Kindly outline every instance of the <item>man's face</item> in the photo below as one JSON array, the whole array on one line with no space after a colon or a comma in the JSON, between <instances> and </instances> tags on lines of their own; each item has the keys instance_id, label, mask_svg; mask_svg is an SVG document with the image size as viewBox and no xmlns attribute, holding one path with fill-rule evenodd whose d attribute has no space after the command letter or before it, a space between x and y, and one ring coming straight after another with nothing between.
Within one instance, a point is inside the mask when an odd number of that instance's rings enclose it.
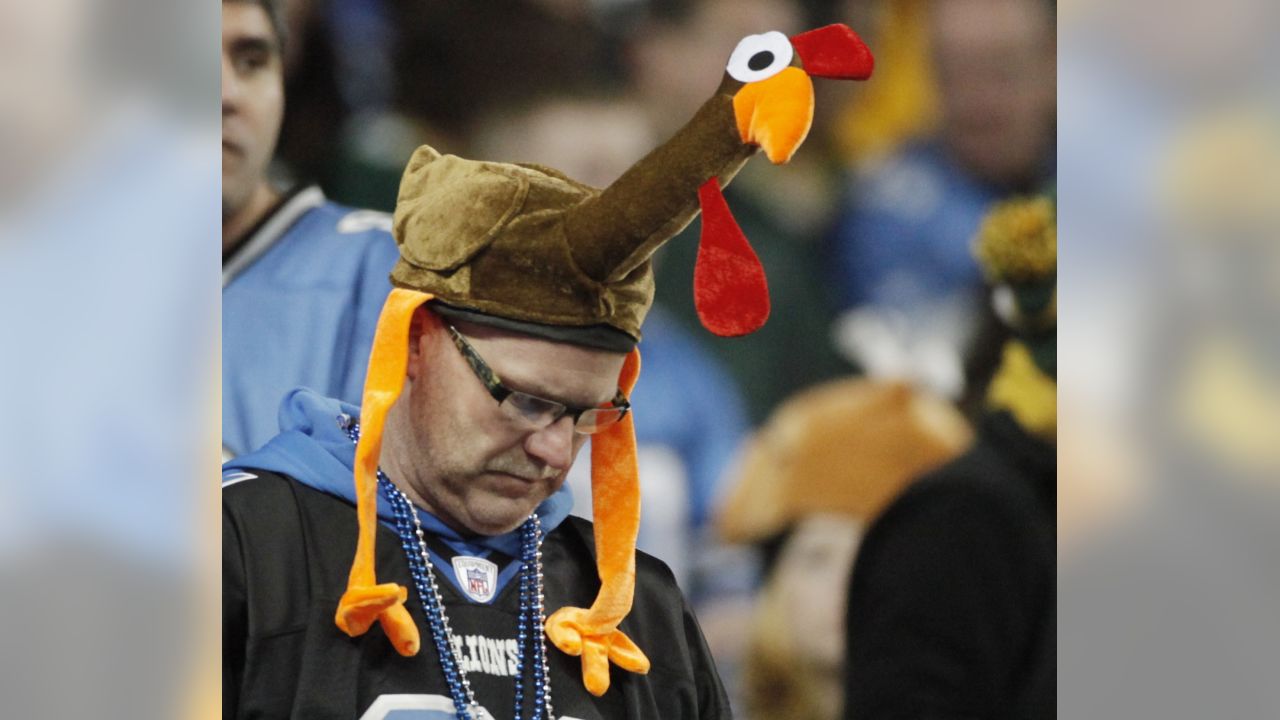
<instances>
[{"instance_id":1,"label":"man's face","mask_svg":"<svg viewBox=\"0 0 1280 720\"><path fill-rule=\"evenodd\" d=\"M771 583L781 586L786 598L785 607L791 608L796 621L794 651L796 657L803 660L802 666L820 673L815 679L837 677L844 650L844 626L846 599L843 593L829 592L813 592L811 588L816 578L834 588L846 588L861 534L861 524L851 517L832 513L819 513L801 519L781 550Z\"/></svg>"},{"instance_id":2,"label":"man's face","mask_svg":"<svg viewBox=\"0 0 1280 720\"><path fill-rule=\"evenodd\" d=\"M519 526L539 504L558 491L587 436L574 433L570 416L563 417L544 429L535 430L509 415L493 398L464 359L438 318L423 308L414 318L407 382L409 438L412 445L407 482L429 509L451 526L486 535L502 534ZM471 325L456 326L507 387L581 408L600 405L613 400L624 356Z\"/></svg>"},{"instance_id":3,"label":"man's face","mask_svg":"<svg viewBox=\"0 0 1280 720\"><path fill-rule=\"evenodd\" d=\"M282 119L284 103L280 46L265 9L254 3L230 1L222 3L222 169L224 218L244 207L257 187L266 182L266 170L273 154Z\"/></svg>"},{"instance_id":4,"label":"man's face","mask_svg":"<svg viewBox=\"0 0 1280 720\"><path fill-rule=\"evenodd\" d=\"M1055 43L1051 17L1042 0L935 0L931 5L931 30L935 68L944 111L944 137L949 148L962 165L989 182L1005 185L1029 181L1035 176L1052 135L1056 98Z\"/></svg>"}]
</instances>

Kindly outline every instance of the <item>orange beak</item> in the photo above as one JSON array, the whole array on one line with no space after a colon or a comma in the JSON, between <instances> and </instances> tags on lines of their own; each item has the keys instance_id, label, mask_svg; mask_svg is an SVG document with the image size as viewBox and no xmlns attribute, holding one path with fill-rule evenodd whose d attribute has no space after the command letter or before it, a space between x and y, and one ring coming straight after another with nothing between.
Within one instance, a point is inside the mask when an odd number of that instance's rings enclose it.
<instances>
[{"instance_id":1,"label":"orange beak","mask_svg":"<svg viewBox=\"0 0 1280 720\"><path fill-rule=\"evenodd\" d=\"M806 138L812 124L814 109L814 90L809 76L802 68L789 67L764 80L747 84L736 93L733 100L736 121L743 143L759 145L770 161L776 164L786 163Z\"/></svg>"}]
</instances>

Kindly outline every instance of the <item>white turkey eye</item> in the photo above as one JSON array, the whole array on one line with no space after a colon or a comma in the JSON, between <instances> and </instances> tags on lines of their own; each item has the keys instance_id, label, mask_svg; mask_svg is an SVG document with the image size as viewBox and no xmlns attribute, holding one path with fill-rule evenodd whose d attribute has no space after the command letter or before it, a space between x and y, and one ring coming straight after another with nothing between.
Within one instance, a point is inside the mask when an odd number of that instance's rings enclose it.
<instances>
[{"instance_id":1,"label":"white turkey eye","mask_svg":"<svg viewBox=\"0 0 1280 720\"><path fill-rule=\"evenodd\" d=\"M793 57L793 48L787 36L777 30L761 34L747 36L741 40L731 55L726 69L733 78L744 83L755 82L771 77L790 65Z\"/></svg>"}]
</instances>

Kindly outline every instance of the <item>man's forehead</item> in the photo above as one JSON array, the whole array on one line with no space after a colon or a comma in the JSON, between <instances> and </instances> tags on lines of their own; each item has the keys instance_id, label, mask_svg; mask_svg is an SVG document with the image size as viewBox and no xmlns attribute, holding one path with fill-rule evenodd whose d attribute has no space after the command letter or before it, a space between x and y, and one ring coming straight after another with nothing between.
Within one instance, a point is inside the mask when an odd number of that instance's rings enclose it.
<instances>
[{"instance_id":1,"label":"man's forehead","mask_svg":"<svg viewBox=\"0 0 1280 720\"><path fill-rule=\"evenodd\" d=\"M443 321L452 325L460 332L470 338L485 340L504 340L510 343L568 353L579 352L604 358L616 358L620 361L626 357L626 352L605 350L567 339L559 339L521 330L516 328L471 321L466 319L441 316Z\"/></svg>"},{"instance_id":2,"label":"man's forehead","mask_svg":"<svg viewBox=\"0 0 1280 720\"><path fill-rule=\"evenodd\" d=\"M450 320L446 318L445 322L449 323L465 336L482 344L508 347L533 353L537 356L578 357L595 359L606 363L615 360L620 364L627 354L594 348L563 340L558 340L516 330L461 320Z\"/></svg>"},{"instance_id":3,"label":"man's forehead","mask_svg":"<svg viewBox=\"0 0 1280 720\"><path fill-rule=\"evenodd\" d=\"M280 41L268 10L260 3L249 0L225 0L222 4L223 34L224 38L245 39L259 39L268 41L275 47L279 47Z\"/></svg>"},{"instance_id":4,"label":"man's forehead","mask_svg":"<svg viewBox=\"0 0 1280 720\"><path fill-rule=\"evenodd\" d=\"M463 321L453 323L454 327L471 342L502 380L516 389L575 404L591 405L611 399L616 387L617 377L626 355L495 327Z\"/></svg>"}]
</instances>

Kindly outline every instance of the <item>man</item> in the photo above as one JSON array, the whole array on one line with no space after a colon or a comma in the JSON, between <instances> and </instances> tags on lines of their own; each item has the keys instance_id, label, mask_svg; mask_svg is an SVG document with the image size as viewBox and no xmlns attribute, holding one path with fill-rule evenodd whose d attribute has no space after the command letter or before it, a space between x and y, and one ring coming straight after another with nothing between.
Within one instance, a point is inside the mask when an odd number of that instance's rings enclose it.
<instances>
[{"instance_id":1,"label":"man","mask_svg":"<svg viewBox=\"0 0 1280 720\"><path fill-rule=\"evenodd\" d=\"M993 305L1014 331L988 395L988 411L979 424L975 443L964 455L915 482L891 504L869 529L853 569L848 609L845 718L958 717L1007 718L1053 718L1056 712L1056 346L1056 218L1051 201L1041 198L1000 204L985 220L976 247L981 265L996 286Z\"/></svg>"},{"instance_id":2,"label":"man","mask_svg":"<svg viewBox=\"0 0 1280 720\"><path fill-rule=\"evenodd\" d=\"M1055 68L1055 11L1051 0L927 0L924 19L941 112L939 130L857 170L831 238L831 280L845 314L839 324L839 341L849 357L871 374L914 378L952 398L979 392L994 360L974 354L972 346L991 330L983 307L981 273L967 247L988 208L997 200L1040 188L1053 173L1055 158L1056 81Z\"/></svg>"},{"instance_id":3,"label":"man","mask_svg":"<svg viewBox=\"0 0 1280 720\"><path fill-rule=\"evenodd\" d=\"M720 88L684 128L602 191L546 167L465 160L423 146L410 160L401 184L394 225L401 253L374 337L361 409L302 390L287 397L281 412L284 431L261 450L229 462L224 471L224 708L230 717L362 718L726 718L730 709L697 624L666 566L634 549L639 523L639 493L630 394L638 376L640 327L653 300L652 254L703 209L705 258L695 282L702 321L719 334L747 333L763 322L763 279L719 192L758 147L779 163L796 151L812 118L811 72L836 77L867 77L871 55L848 28L832 26L790 40L779 32L743 39ZM572 503L563 480L587 434L591 436L593 523L566 517Z\"/></svg>"},{"instance_id":4,"label":"man","mask_svg":"<svg viewBox=\"0 0 1280 720\"><path fill-rule=\"evenodd\" d=\"M223 320L223 453L232 455L253 450L276 433L276 411L280 397L295 386L306 386L350 402L358 402L377 313L390 288L386 278L397 256L385 214L350 209L327 201L318 186L300 187L282 195L267 178L283 115L283 21L278 0L228 0L222 4Z\"/></svg>"}]
</instances>

